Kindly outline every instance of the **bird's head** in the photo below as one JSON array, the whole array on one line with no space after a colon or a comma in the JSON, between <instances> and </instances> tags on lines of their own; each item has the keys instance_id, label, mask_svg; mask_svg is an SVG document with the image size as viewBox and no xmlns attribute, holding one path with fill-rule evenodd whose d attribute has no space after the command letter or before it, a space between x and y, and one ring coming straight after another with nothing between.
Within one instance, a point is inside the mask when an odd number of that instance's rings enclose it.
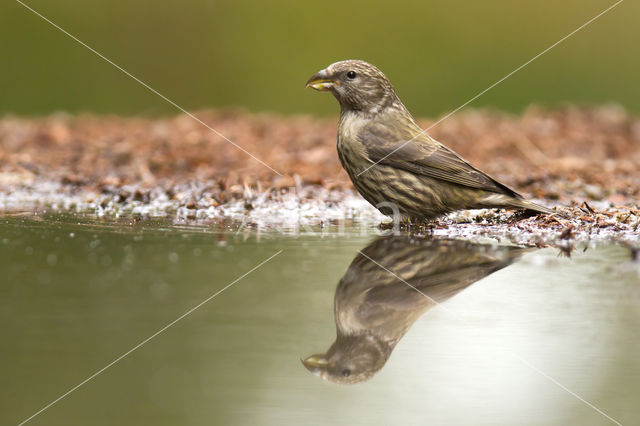
<instances>
[{"instance_id":1,"label":"bird's head","mask_svg":"<svg viewBox=\"0 0 640 426\"><path fill-rule=\"evenodd\" d=\"M362 335L358 336L339 336L330 348L326 354L315 354L301 360L303 364L309 371L325 380L340 384L353 384L366 381L382 368L388 359L393 348L373 335Z\"/></svg>"},{"instance_id":2,"label":"bird's head","mask_svg":"<svg viewBox=\"0 0 640 426\"><path fill-rule=\"evenodd\" d=\"M364 61L358 60L346 60L331 64L326 68L313 75L307 82L306 86L319 91L331 91L340 104L343 111L360 111L365 113L374 114L396 103L401 104L392 85L384 74L376 67Z\"/></svg>"}]
</instances>

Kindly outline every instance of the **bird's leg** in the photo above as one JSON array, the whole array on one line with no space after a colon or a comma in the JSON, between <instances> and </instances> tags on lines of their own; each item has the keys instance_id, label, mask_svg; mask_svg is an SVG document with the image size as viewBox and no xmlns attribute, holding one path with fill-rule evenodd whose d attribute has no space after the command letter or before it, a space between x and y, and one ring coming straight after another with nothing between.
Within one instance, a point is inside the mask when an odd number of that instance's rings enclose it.
<instances>
[{"instance_id":1,"label":"bird's leg","mask_svg":"<svg viewBox=\"0 0 640 426\"><path fill-rule=\"evenodd\" d=\"M424 223L424 226L428 229L429 233L432 236L434 234L435 224L433 221L428 221Z\"/></svg>"}]
</instances>

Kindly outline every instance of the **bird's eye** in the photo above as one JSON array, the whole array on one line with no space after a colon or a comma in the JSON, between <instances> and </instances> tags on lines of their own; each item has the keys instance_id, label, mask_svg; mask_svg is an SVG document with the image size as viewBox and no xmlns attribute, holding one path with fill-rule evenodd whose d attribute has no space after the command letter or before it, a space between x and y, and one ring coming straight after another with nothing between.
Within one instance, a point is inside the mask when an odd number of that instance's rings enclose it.
<instances>
[{"instance_id":1,"label":"bird's eye","mask_svg":"<svg viewBox=\"0 0 640 426\"><path fill-rule=\"evenodd\" d=\"M342 371L342 375L345 377L346 377L350 376L351 372L349 369L345 369Z\"/></svg>"},{"instance_id":2,"label":"bird's eye","mask_svg":"<svg viewBox=\"0 0 640 426\"><path fill-rule=\"evenodd\" d=\"M349 71L347 74L347 78L351 79L351 80L356 78L356 72L352 71Z\"/></svg>"}]
</instances>

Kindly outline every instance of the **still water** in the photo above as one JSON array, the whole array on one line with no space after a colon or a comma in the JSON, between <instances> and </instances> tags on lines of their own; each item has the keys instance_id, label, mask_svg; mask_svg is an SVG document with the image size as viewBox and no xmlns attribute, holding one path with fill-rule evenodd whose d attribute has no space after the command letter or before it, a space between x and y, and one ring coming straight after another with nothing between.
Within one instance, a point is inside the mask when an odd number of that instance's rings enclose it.
<instances>
[{"instance_id":1,"label":"still water","mask_svg":"<svg viewBox=\"0 0 640 426\"><path fill-rule=\"evenodd\" d=\"M316 235L263 234L202 227L179 227L164 223L115 224L68 217L0 217L0 357L0 425L19 424L91 376L97 375L27 422L34 425L170 425L236 424L300 425L304 424L577 425L638 424L640 417L640 277L640 269L627 248L612 243L574 251L569 258L555 249L528 249L477 242L436 239L415 239L326 230Z\"/></svg>"}]
</instances>

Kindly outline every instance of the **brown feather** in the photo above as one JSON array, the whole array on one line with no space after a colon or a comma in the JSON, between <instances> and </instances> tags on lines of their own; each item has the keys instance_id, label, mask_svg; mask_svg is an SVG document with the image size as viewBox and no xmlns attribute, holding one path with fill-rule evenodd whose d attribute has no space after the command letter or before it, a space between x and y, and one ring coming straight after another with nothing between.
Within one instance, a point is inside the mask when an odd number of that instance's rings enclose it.
<instances>
[{"instance_id":1,"label":"brown feather","mask_svg":"<svg viewBox=\"0 0 640 426\"><path fill-rule=\"evenodd\" d=\"M330 90L339 102L341 110L338 132L337 148L340 160L358 192L369 202L384 214L391 216L397 214L403 218L421 221L435 218L456 210L499 207L504 208L522 208L542 213L555 213L549 209L526 200L518 193L470 164L460 156L431 137L423 131L400 100L391 84L384 74L374 66L363 61L349 60L335 63L315 75L310 81L319 78L324 82L330 82Z\"/></svg>"}]
</instances>

